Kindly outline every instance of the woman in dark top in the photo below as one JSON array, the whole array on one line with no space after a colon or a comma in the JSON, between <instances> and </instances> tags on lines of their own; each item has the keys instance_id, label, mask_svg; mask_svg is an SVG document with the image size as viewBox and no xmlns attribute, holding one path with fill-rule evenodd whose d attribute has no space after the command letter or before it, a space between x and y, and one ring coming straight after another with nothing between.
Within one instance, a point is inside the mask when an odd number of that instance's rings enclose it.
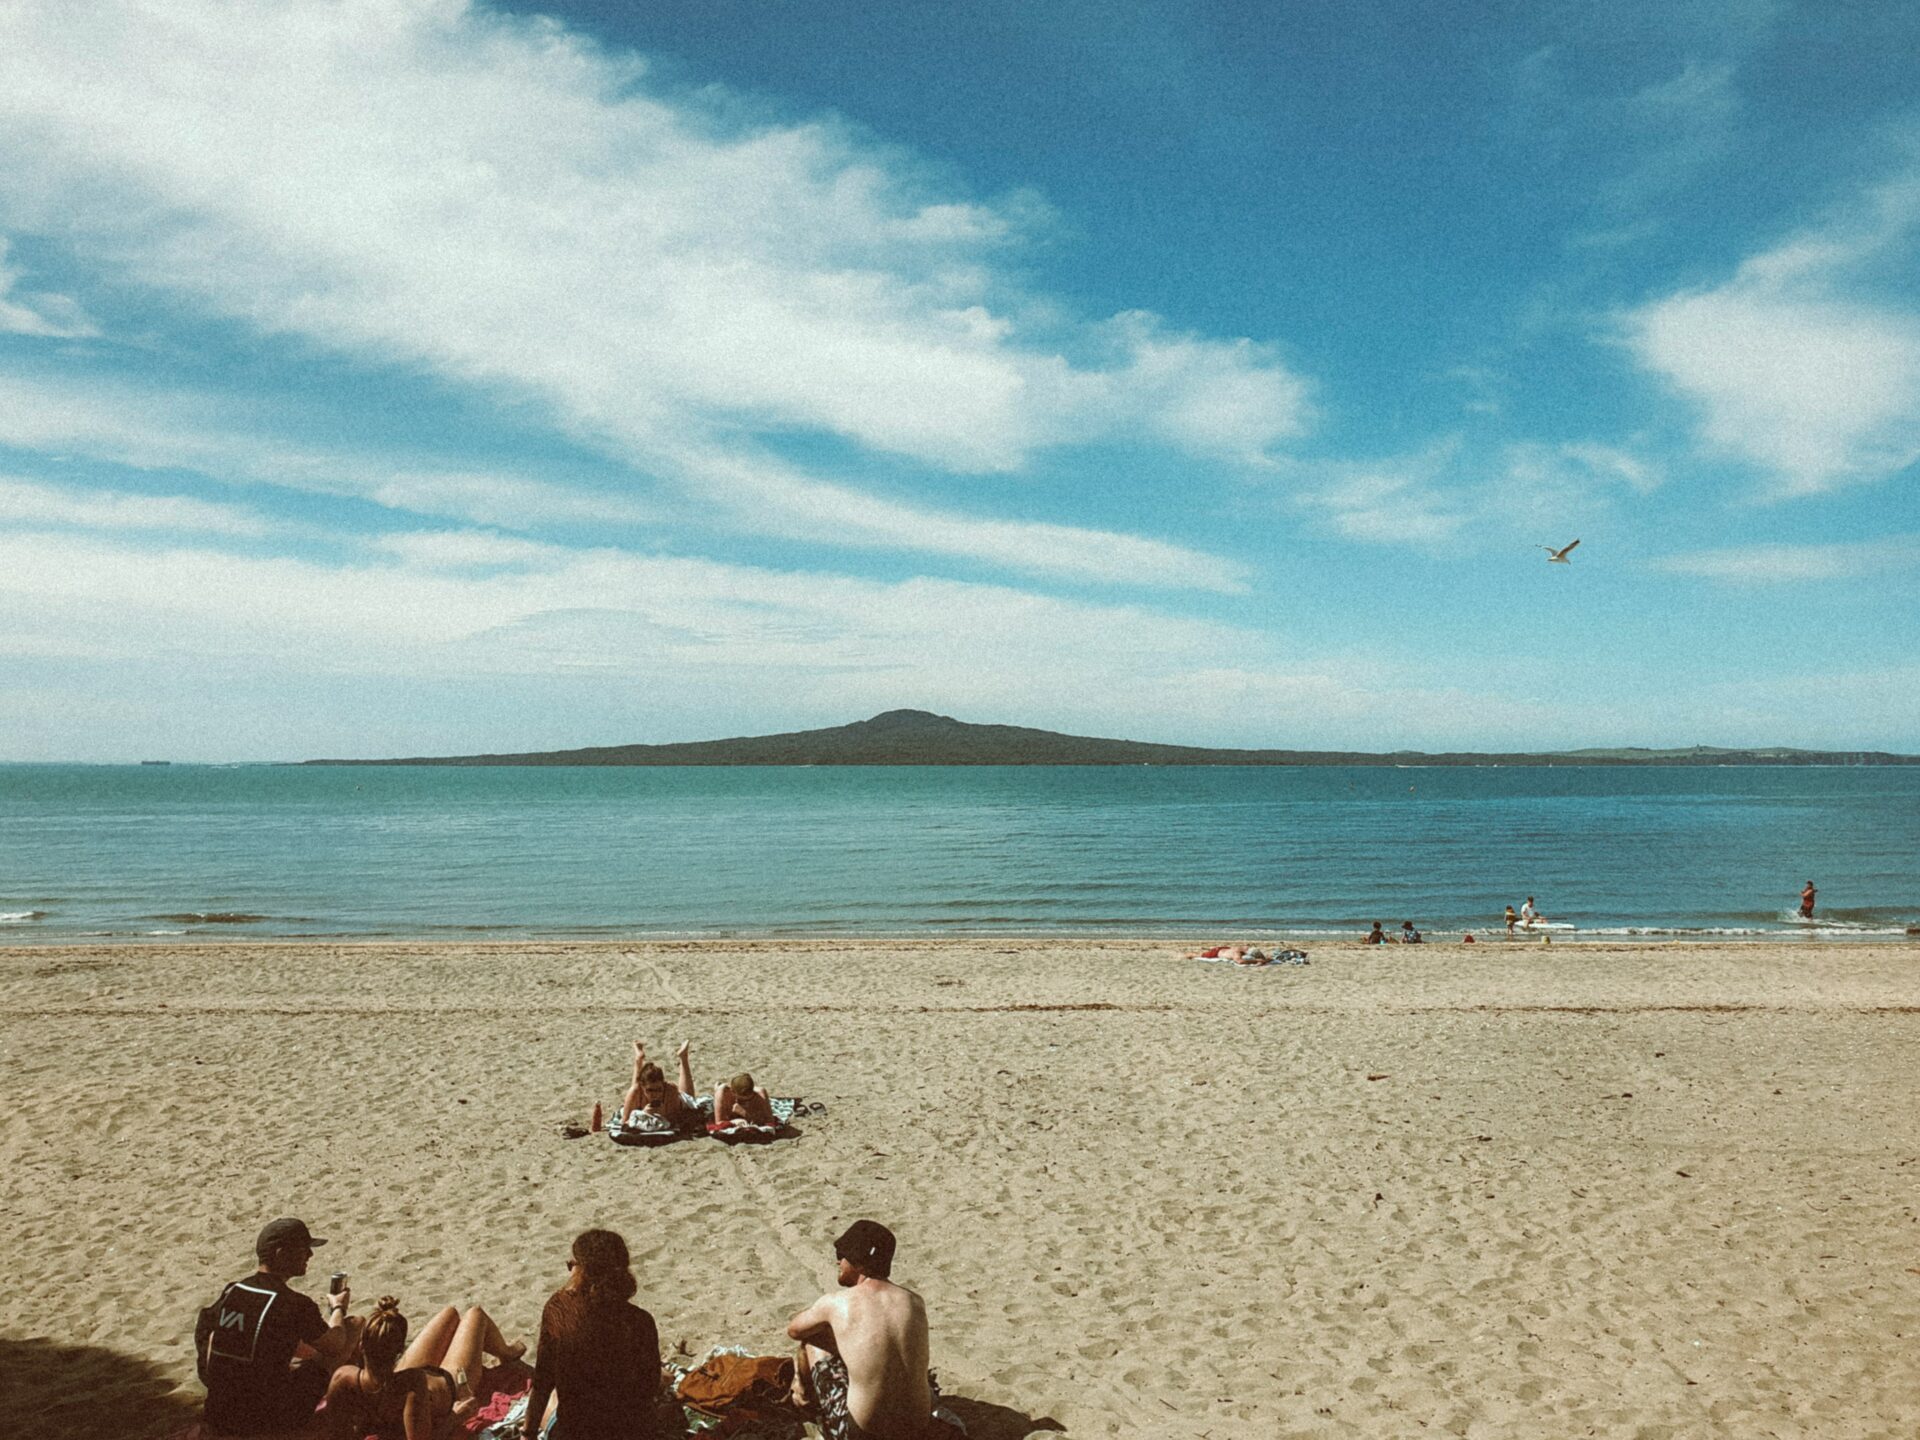
<instances>
[{"instance_id":1,"label":"woman in dark top","mask_svg":"<svg viewBox=\"0 0 1920 1440\"><path fill-rule=\"evenodd\" d=\"M525 1437L538 1437L550 1395L559 1397L552 1440L648 1440L655 1435L654 1413L662 1382L658 1333L653 1317L630 1301L637 1288L624 1239L614 1232L596 1229L584 1232L573 1241L569 1282L549 1299L543 1311L532 1392L528 1404Z\"/></svg>"}]
</instances>

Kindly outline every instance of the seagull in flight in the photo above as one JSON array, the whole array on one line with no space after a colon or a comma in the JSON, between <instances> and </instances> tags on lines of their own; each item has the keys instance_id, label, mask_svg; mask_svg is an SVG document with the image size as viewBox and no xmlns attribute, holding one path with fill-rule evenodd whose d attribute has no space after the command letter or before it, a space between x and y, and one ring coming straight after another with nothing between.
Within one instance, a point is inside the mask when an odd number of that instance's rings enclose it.
<instances>
[{"instance_id":1,"label":"seagull in flight","mask_svg":"<svg viewBox=\"0 0 1920 1440\"><path fill-rule=\"evenodd\" d=\"M1550 546L1543 545L1539 547L1547 552L1550 558L1550 563L1570 563L1569 556L1571 551L1580 544L1580 540L1577 539L1564 547L1557 550Z\"/></svg>"}]
</instances>

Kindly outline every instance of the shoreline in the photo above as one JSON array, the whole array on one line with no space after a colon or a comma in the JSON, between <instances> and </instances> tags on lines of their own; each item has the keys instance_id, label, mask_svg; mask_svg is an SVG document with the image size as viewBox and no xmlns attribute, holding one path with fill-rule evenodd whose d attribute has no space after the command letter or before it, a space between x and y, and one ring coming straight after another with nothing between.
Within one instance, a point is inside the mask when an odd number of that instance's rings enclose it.
<instances>
[{"instance_id":1,"label":"shoreline","mask_svg":"<svg viewBox=\"0 0 1920 1440\"><path fill-rule=\"evenodd\" d=\"M730 1343L781 1354L784 1318L832 1284L830 1238L856 1215L883 1219L901 1235L897 1278L926 1296L941 1386L975 1436L1307 1436L1727 1433L1847 1440L1914 1432L1920 1404L1910 1345L1920 1330L1920 956L1907 944L1320 945L1308 967L1245 968L1180 960L1172 944L1142 938L573 941L216 940L133 945L0 946L0 1161L5 1163L0 1356L46 1436L164 1437L193 1416L192 1311L247 1267L252 1234L270 1215L297 1214L333 1240L322 1268L349 1271L358 1314L387 1292L409 1309L476 1301L526 1339L578 1229L604 1223L625 1234L666 1348ZM645 1152L554 1133L620 1093L636 1036L660 1054L690 1036L700 1084L745 1064L772 1090L826 1103L799 1138L749 1150L702 1140Z\"/></svg>"},{"instance_id":2,"label":"shoreline","mask_svg":"<svg viewBox=\"0 0 1920 1440\"><path fill-rule=\"evenodd\" d=\"M1364 927L1348 930L1285 929L1223 925L1202 929L939 931L787 931L778 929L677 931L494 930L290 932L255 931L243 924L135 932L38 932L27 927L36 922L0 923L0 952L79 945L100 948L381 945L494 946L566 944L596 946L684 944L777 943L847 945L891 944L988 945L1004 941L1035 945L1111 944L1211 945L1242 937L1261 947L1381 950L1361 944ZM1900 929L1727 930L1608 927L1506 934L1497 925L1488 931L1423 931L1422 949L1471 950L1479 948L1624 946L1632 948L1790 946L1920 945L1920 923ZM1463 942L1465 932L1476 936L1471 947ZM1383 948L1398 952L1397 940Z\"/></svg>"}]
</instances>

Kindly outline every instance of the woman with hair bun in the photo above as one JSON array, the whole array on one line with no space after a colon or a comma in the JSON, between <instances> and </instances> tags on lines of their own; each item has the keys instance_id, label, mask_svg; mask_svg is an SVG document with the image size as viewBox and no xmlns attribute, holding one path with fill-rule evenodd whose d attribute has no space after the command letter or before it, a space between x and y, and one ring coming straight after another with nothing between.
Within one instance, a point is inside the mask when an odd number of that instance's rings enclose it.
<instances>
[{"instance_id":1,"label":"woman with hair bun","mask_svg":"<svg viewBox=\"0 0 1920 1440\"><path fill-rule=\"evenodd\" d=\"M383 1296L365 1323L360 1344L361 1365L340 1367L333 1374L322 1408L331 1435L356 1439L373 1433L383 1440L446 1440L477 1406L467 1376L478 1373L484 1353L506 1362L524 1355L525 1345L507 1343L492 1319L477 1305L462 1312L449 1305L435 1314L408 1345L408 1324L393 1296Z\"/></svg>"},{"instance_id":2,"label":"woman with hair bun","mask_svg":"<svg viewBox=\"0 0 1920 1440\"><path fill-rule=\"evenodd\" d=\"M650 1440L656 1434L654 1413L662 1382L658 1332L653 1316L631 1302L637 1288L626 1243L618 1233L594 1228L579 1235L572 1244L568 1282L547 1301L543 1313L524 1437L535 1440L552 1396L558 1403L550 1440Z\"/></svg>"}]
</instances>

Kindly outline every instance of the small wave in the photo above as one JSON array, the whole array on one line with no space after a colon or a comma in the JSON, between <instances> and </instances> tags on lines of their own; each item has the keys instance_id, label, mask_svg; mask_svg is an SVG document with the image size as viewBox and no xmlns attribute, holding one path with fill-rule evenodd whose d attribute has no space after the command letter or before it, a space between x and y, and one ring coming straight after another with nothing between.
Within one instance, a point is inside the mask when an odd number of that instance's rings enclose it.
<instances>
[{"instance_id":1,"label":"small wave","mask_svg":"<svg viewBox=\"0 0 1920 1440\"><path fill-rule=\"evenodd\" d=\"M35 910L0 912L0 923L26 923L46 918L50 912Z\"/></svg>"},{"instance_id":2,"label":"small wave","mask_svg":"<svg viewBox=\"0 0 1920 1440\"><path fill-rule=\"evenodd\" d=\"M177 929L158 929L141 932L149 936L176 936L188 934L187 930Z\"/></svg>"},{"instance_id":3,"label":"small wave","mask_svg":"<svg viewBox=\"0 0 1920 1440\"><path fill-rule=\"evenodd\" d=\"M1778 937L1780 930L1755 926L1688 926L1629 925L1609 927L1594 927L1582 931L1585 935L1620 937L1665 936Z\"/></svg>"},{"instance_id":4,"label":"small wave","mask_svg":"<svg viewBox=\"0 0 1920 1440\"><path fill-rule=\"evenodd\" d=\"M270 916L246 912L183 912L154 915L145 918L172 922L180 924L253 924L271 920Z\"/></svg>"}]
</instances>

